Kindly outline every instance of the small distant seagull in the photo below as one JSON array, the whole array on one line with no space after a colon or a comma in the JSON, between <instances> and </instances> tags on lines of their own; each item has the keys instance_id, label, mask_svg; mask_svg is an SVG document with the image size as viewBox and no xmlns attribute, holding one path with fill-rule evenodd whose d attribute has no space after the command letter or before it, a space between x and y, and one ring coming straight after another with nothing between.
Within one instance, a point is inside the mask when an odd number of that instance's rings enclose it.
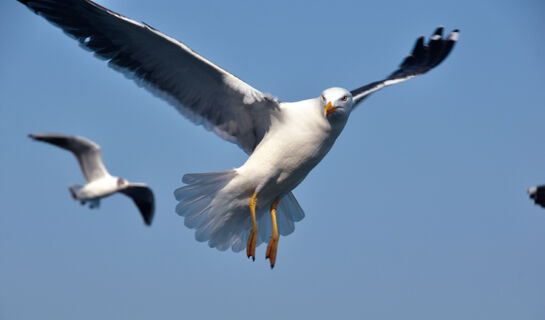
<instances>
[{"instance_id":1,"label":"small distant seagull","mask_svg":"<svg viewBox=\"0 0 545 320\"><path fill-rule=\"evenodd\" d=\"M99 206L101 199L117 192L121 192L132 199L138 208L143 218L146 225L151 225L155 209L153 192L146 184L140 183L129 183L126 179L110 175L104 166L102 160L100 147L95 143L85 138L81 137L52 133L29 134L32 139L49 143L72 152L76 156L87 183L86 185L70 185L69 190L73 198L80 201L82 205L89 201L89 208L95 208Z\"/></svg>"},{"instance_id":2,"label":"small distant seagull","mask_svg":"<svg viewBox=\"0 0 545 320\"><path fill-rule=\"evenodd\" d=\"M545 208L545 185L540 185L542 186L535 186L528 189L527 192L528 193L530 198L533 199L535 204L541 206Z\"/></svg>"}]
</instances>

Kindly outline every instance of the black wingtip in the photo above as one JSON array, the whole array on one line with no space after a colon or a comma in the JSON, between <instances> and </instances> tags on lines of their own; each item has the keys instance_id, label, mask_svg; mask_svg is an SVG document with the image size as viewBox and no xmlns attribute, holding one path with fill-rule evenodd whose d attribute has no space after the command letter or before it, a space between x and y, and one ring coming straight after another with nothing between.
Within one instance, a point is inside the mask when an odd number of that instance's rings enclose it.
<instances>
[{"instance_id":1,"label":"black wingtip","mask_svg":"<svg viewBox=\"0 0 545 320\"><path fill-rule=\"evenodd\" d=\"M28 134L28 138L30 138L36 141L44 141L43 137L40 136L40 134L36 134L30 133L32 134Z\"/></svg>"},{"instance_id":2,"label":"black wingtip","mask_svg":"<svg viewBox=\"0 0 545 320\"><path fill-rule=\"evenodd\" d=\"M150 227L152 224L153 219L154 217L155 209L153 208L150 210L144 210L140 212L146 226Z\"/></svg>"},{"instance_id":3,"label":"black wingtip","mask_svg":"<svg viewBox=\"0 0 545 320\"><path fill-rule=\"evenodd\" d=\"M351 91L352 94L355 98L355 104L359 103L370 94L385 86L401 82L423 74L434 68L443 61L444 61L452 50L459 37L459 29L454 29L445 39L443 36L444 27L439 25L425 45L425 37L421 36L417 39L411 53L405 57L399 67L384 80L374 82Z\"/></svg>"}]
</instances>

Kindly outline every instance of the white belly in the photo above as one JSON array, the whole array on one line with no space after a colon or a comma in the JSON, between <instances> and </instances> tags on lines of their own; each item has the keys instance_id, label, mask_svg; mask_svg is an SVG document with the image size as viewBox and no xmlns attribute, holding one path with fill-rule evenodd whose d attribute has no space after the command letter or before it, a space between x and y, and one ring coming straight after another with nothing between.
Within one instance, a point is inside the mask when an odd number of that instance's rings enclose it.
<instances>
[{"instance_id":1,"label":"white belly","mask_svg":"<svg viewBox=\"0 0 545 320\"><path fill-rule=\"evenodd\" d=\"M93 199L100 198L111 195L116 192L118 188L117 185L117 179L113 177L106 177L93 181L89 183L79 190L77 196L80 199Z\"/></svg>"}]
</instances>

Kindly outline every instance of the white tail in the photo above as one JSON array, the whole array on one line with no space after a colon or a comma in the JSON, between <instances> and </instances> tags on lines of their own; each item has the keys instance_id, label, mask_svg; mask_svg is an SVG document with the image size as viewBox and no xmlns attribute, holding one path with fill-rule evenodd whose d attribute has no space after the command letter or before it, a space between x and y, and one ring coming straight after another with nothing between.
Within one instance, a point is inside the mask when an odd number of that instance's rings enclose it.
<instances>
[{"instance_id":1,"label":"white tail","mask_svg":"<svg viewBox=\"0 0 545 320\"><path fill-rule=\"evenodd\" d=\"M201 242L208 241L209 246L224 251L231 247L233 251L238 252L246 248L251 222L249 207L249 199L251 195L244 189L239 195L221 191L237 174L235 170L221 172L198 174L186 174L181 181L189 185L177 189L174 193L176 199L180 201L176 208L176 212L185 218L184 223L188 228L196 229L195 238ZM304 218L304 213L291 192L282 198L278 205L277 218L279 233L284 236L294 232L294 222L299 221ZM268 241L272 233L271 221L267 206L261 206L256 213L259 231L257 241L257 245Z\"/></svg>"},{"instance_id":2,"label":"white tail","mask_svg":"<svg viewBox=\"0 0 545 320\"><path fill-rule=\"evenodd\" d=\"M70 193L73 198L78 200L79 198L79 191L84 187L81 185L70 185L69 188Z\"/></svg>"}]
</instances>

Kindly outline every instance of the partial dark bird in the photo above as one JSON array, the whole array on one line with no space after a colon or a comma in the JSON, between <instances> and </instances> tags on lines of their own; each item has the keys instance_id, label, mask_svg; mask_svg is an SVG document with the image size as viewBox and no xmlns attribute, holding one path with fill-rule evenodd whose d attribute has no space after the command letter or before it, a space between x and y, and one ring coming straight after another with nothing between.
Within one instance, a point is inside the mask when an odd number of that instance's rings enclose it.
<instances>
[{"instance_id":1,"label":"partial dark bird","mask_svg":"<svg viewBox=\"0 0 545 320\"><path fill-rule=\"evenodd\" d=\"M269 240L266 254L271 266L275 264L279 235L288 235L294 231L294 223L304 218L304 212L291 192L326 155L343 129L352 111L369 95L385 87L402 82L425 73L438 65L448 56L459 36L458 29L443 38L443 28L439 27L426 44L423 36L418 39L412 52L393 73L383 79L350 91L342 88L325 89L318 97L296 102L280 102L275 97L263 93L194 52L184 44L142 23L136 22L88 0L18 0L32 10L60 28L79 42L80 46L93 52L100 58L107 60L109 65L174 105L183 115L228 141L235 143L250 155L242 167L222 172L185 175L182 180L187 185L176 190L174 194L179 203L175 211L185 218L184 222L187 227L194 229L196 239L220 250L232 249L236 253L246 248L247 256L255 259L256 246Z\"/></svg>"},{"instance_id":2,"label":"partial dark bird","mask_svg":"<svg viewBox=\"0 0 545 320\"><path fill-rule=\"evenodd\" d=\"M540 185L542 186L535 186L528 189L527 192L530 198L533 199L535 204L545 208L545 185Z\"/></svg>"},{"instance_id":3,"label":"partial dark bird","mask_svg":"<svg viewBox=\"0 0 545 320\"><path fill-rule=\"evenodd\" d=\"M73 153L77 159L83 174L87 182L87 185L71 185L69 188L70 193L74 199L80 201L82 205L89 203L89 208L97 208L100 204L100 199L119 192L131 198L138 208L146 225L151 225L153 219L155 206L153 192L146 184L140 183L129 183L126 179L110 175L104 166L101 155L100 147L95 143L82 137L53 133L40 133L36 134L30 134L29 137L35 140L50 143Z\"/></svg>"}]
</instances>

